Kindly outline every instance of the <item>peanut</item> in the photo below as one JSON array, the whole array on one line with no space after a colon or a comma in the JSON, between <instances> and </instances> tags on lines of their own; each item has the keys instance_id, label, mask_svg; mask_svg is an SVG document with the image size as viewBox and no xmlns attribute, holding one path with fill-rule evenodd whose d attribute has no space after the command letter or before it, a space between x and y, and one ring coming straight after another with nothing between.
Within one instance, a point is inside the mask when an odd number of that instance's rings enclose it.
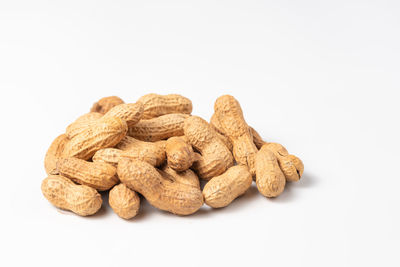
<instances>
[{"instance_id":1,"label":"peanut","mask_svg":"<svg viewBox=\"0 0 400 267\"><path fill-rule=\"evenodd\" d=\"M98 112L102 114L104 114L108 112L113 107L124 103L124 101L118 97L116 96L108 96L110 97L105 97L100 99L98 102L94 103L91 109L91 112Z\"/></svg>"},{"instance_id":2,"label":"peanut","mask_svg":"<svg viewBox=\"0 0 400 267\"><path fill-rule=\"evenodd\" d=\"M125 150L114 148L107 148L98 150L92 158L93 162L104 162L112 165L116 167L120 159L124 157L134 159L141 160L146 162L154 166L159 166L163 164L165 160L165 151L160 145L160 143L154 143L141 141L137 140L137 144L129 149Z\"/></svg>"},{"instance_id":3,"label":"peanut","mask_svg":"<svg viewBox=\"0 0 400 267\"><path fill-rule=\"evenodd\" d=\"M90 159L94 154L98 150L103 148L112 147L119 143L126 134L127 130L127 126L126 122L118 118L110 117L103 117L99 119L92 125L72 138L66 145L63 152L63 157L75 157L86 160Z\"/></svg>"},{"instance_id":4,"label":"peanut","mask_svg":"<svg viewBox=\"0 0 400 267\"><path fill-rule=\"evenodd\" d=\"M260 149L265 143L266 145L266 143L259 134L253 127L249 127L251 134L253 138L253 141L257 148L258 149Z\"/></svg>"},{"instance_id":5,"label":"peanut","mask_svg":"<svg viewBox=\"0 0 400 267\"><path fill-rule=\"evenodd\" d=\"M252 183L252 177L248 170L247 166L238 165L230 168L224 173L222 175L212 178L205 186L203 190L203 194L206 204L214 208L219 208L227 206L235 199L239 196L245 193L250 187Z\"/></svg>"},{"instance_id":6,"label":"peanut","mask_svg":"<svg viewBox=\"0 0 400 267\"><path fill-rule=\"evenodd\" d=\"M194 162L193 167L197 172L200 178L206 179L208 180L215 176L220 175L233 165L233 158L231 153L224 143L219 139L214 129L204 120L196 116L191 116L185 120L184 127L184 133L189 142L194 148L200 152L201 156L198 156L197 161Z\"/></svg>"},{"instance_id":7,"label":"peanut","mask_svg":"<svg viewBox=\"0 0 400 267\"><path fill-rule=\"evenodd\" d=\"M127 158L123 158L119 161L117 171L122 183L123 183L129 188L143 195L154 207L180 215L188 215L197 211L203 204L203 197L200 189L192 186L174 181L173 177L170 175L166 175L163 171L158 170L148 163Z\"/></svg>"},{"instance_id":8,"label":"peanut","mask_svg":"<svg viewBox=\"0 0 400 267\"><path fill-rule=\"evenodd\" d=\"M217 117L215 113L211 116L210 123L215 130L216 130L219 135L220 133L220 138L225 142L232 152L233 146L228 137L227 138L224 132L223 133L222 127L219 122ZM259 134L253 127L249 126L249 129L251 134L253 138L253 141L257 148L258 149L259 149L266 143Z\"/></svg>"},{"instance_id":9,"label":"peanut","mask_svg":"<svg viewBox=\"0 0 400 267\"><path fill-rule=\"evenodd\" d=\"M195 159L194 152L192 146L186 143L183 138L179 137L170 137L166 142L166 152L168 164L171 168L177 171L184 171L190 168L193 163Z\"/></svg>"},{"instance_id":10,"label":"peanut","mask_svg":"<svg viewBox=\"0 0 400 267\"><path fill-rule=\"evenodd\" d=\"M134 159L142 160L154 166L159 166L164 162L166 157L165 150L165 141L149 142L142 141L126 135L116 147L122 150L121 157L126 157Z\"/></svg>"},{"instance_id":11,"label":"peanut","mask_svg":"<svg viewBox=\"0 0 400 267\"><path fill-rule=\"evenodd\" d=\"M70 139L80 133L85 129L91 124L102 117L104 115L103 114L96 112L90 112L85 114L84 114L79 117L72 123L66 128L66 133L65 133Z\"/></svg>"},{"instance_id":12,"label":"peanut","mask_svg":"<svg viewBox=\"0 0 400 267\"><path fill-rule=\"evenodd\" d=\"M114 186L118 182L118 178L116 176L116 168L109 164L100 162L89 162L76 158L63 158L58 160L57 165L57 169L60 174L66 177L79 184L86 185L98 190L102 191L107 190Z\"/></svg>"},{"instance_id":13,"label":"peanut","mask_svg":"<svg viewBox=\"0 0 400 267\"><path fill-rule=\"evenodd\" d=\"M255 167L255 157L258 150L253 141L253 139L248 126L244 119L242 110L237 100L233 97L229 95L224 95L217 99L214 106L215 113L218 120L223 131L229 138L233 144L233 155L237 163L248 166L250 173L254 176L256 172Z\"/></svg>"},{"instance_id":14,"label":"peanut","mask_svg":"<svg viewBox=\"0 0 400 267\"><path fill-rule=\"evenodd\" d=\"M258 152L256 156L255 166L256 168L256 184L258 189L261 194L267 197L275 197L279 195L283 192L285 185L286 181L285 177L280 168L276 157L273 152L269 150L267 145L264 145Z\"/></svg>"},{"instance_id":15,"label":"peanut","mask_svg":"<svg viewBox=\"0 0 400 267\"><path fill-rule=\"evenodd\" d=\"M190 116L186 114L168 114L162 116L146 120L139 121L135 126L129 127L128 134L129 136L145 141L156 141L166 139L170 137L183 135L183 124L185 119Z\"/></svg>"},{"instance_id":16,"label":"peanut","mask_svg":"<svg viewBox=\"0 0 400 267\"><path fill-rule=\"evenodd\" d=\"M130 219L134 217L138 214L140 206L140 199L137 193L131 190L123 184L120 184L115 186L110 190L109 195L109 204L115 213L120 217L124 219Z\"/></svg>"},{"instance_id":17,"label":"peanut","mask_svg":"<svg viewBox=\"0 0 400 267\"><path fill-rule=\"evenodd\" d=\"M126 122L129 128L130 127L134 125L142 118L143 112L143 107L142 103L139 102L137 103L121 104L114 107L107 112L104 116L106 118L112 117L116 117L126 121Z\"/></svg>"},{"instance_id":18,"label":"peanut","mask_svg":"<svg viewBox=\"0 0 400 267\"><path fill-rule=\"evenodd\" d=\"M143 96L135 103L126 104L118 97L114 96L102 98L94 104L90 112L79 117L66 128L66 132L55 139L47 150L44 162L46 172L49 176L42 183L43 194L52 204L60 208L70 210L82 216L94 214L101 207L102 199L97 191L109 190L109 203L114 212L122 218L129 219L137 215L140 207L140 193L156 208L179 215L188 215L196 212L205 203L213 208L225 207L249 189L254 178L259 192L266 197L276 197L282 193L287 182L299 181L305 168L300 158L290 154L281 144L265 142L255 129L246 124L240 104L233 96L225 95L218 98L214 105L214 113L210 119L210 123L197 116L191 116L192 102L183 96L174 94L166 95L148 94ZM201 191L199 178L209 180Z\"/></svg>"},{"instance_id":19,"label":"peanut","mask_svg":"<svg viewBox=\"0 0 400 267\"><path fill-rule=\"evenodd\" d=\"M102 203L102 199L100 194L94 189L84 185L77 185L67 178L59 175L52 175L44 179L42 183L41 188L43 194L48 201L52 204L57 207L65 210L69 210L77 214L82 216L86 216L94 214L101 208Z\"/></svg>"},{"instance_id":20,"label":"peanut","mask_svg":"<svg viewBox=\"0 0 400 267\"><path fill-rule=\"evenodd\" d=\"M173 177L173 180L176 182L193 186L200 189L200 184L198 176L191 170L189 169L180 172L176 171L173 169L168 165L164 165L161 169L163 172Z\"/></svg>"},{"instance_id":21,"label":"peanut","mask_svg":"<svg viewBox=\"0 0 400 267\"><path fill-rule=\"evenodd\" d=\"M107 163L115 167L117 167L118 162L120 159L121 155L123 151L119 149L113 148L105 148L97 151L92 158L92 161L95 162L100 162Z\"/></svg>"},{"instance_id":22,"label":"peanut","mask_svg":"<svg viewBox=\"0 0 400 267\"><path fill-rule=\"evenodd\" d=\"M286 177L286 181L292 182L297 181L301 178L302 175L304 170L304 166L302 161L297 157L293 155L289 154L285 147L279 144L275 143L268 143L267 145L266 143L266 148L273 152L277 158L280 168L285 176Z\"/></svg>"},{"instance_id":23,"label":"peanut","mask_svg":"<svg viewBox=\"0 0 400 267\"><path fill-rule=\"evenodd\" d=\"M45 168L46 172L48 175L53 174L57 174L56 165L57 161L61 156L63 152L65 145L69 140L65 134L61 134L53 141L46 153L44 163Z\"/></svg>"},{"instance_id":24,"label":"peanut","mask_svg":"<svg viewBox=\"0 0 400 267\"><path fill-rule=\"evenodd\" d=\"M153 94L148 94L141 97L138 101L139 102L143 103L144 108L143 119L149 119L160 116L168 114L177 113L190 114L192 111L192 102L187 98L180 95L175 94L163 95L155 94L151 93Z\"/></svg>"},{"instance_id":25,"label":"peanut","mask_svg":"<svg viewBox=\"0 0 400 267\"><path fill-rule=\"evenodd\" d=\"M221 139L231 152L233 151L233 145L229 138L223 133L219 122L215 114L214 112L210 120L210 125L215 131L220 139Z\"/></svg>"},{"instance_id":26,"label":"peanut","mask_svg":"<svg viewBox=\"0 0 400 267\"><path fill-rule=\"evenodd\" d=\"M128 127L132 126L138 122L141 118L143 111L143 105L140 103L132 103L130 104L121 104L116 106L111 109L103 116L102 114L93 112L85 114L80 117L74 122L67 127L66 132L67 136L71 139L80 133L84 131L90 127L96 124L97 121L101 118L104 120L114 117L119 118L127 123Z\"/></svg>"}]
</instances>

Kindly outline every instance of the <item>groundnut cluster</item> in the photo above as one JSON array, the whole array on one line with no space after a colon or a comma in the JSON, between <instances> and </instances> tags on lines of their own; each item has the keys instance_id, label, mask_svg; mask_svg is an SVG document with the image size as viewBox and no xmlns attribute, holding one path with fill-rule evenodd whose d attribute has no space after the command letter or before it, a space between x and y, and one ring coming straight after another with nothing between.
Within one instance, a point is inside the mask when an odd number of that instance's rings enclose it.
<instances>
[{"instance_id":1,"label":"groundnut cluster","mask_svg":"<svg viewBox=\"0 0 400 267\"><path fill-rule=\"evenodd\" d=\"M286 183L298 181L303 174L304 166L299 158L290 154L282 145L264 141L256 131L246 123L239 103L233 96L223 95L214 102L214 113L209 122L198 116L192 115L192 103L188 98L175 94L166 95L148 94L140 98L134 103L126 103L117 96L105 97L96 102L88 113L84 114L67 126L65 132L57 137L50 146L46 154L44 163L47 176L43 181L41 187L43 194L48 201L58 208L71 211L82 216L94 215L102 206L102 197L100 193L108 194L108 202L115 213L122 218L131 219L139 213L141 201L147 201L156 208L179 215L189 215L195 213L205 204L213 208L225 207L248 190L254 180L259 192L266 197L276 197L283 192ZM200 179L204 181L204 187L200 186Z\"/></svg>"}]
</instances>

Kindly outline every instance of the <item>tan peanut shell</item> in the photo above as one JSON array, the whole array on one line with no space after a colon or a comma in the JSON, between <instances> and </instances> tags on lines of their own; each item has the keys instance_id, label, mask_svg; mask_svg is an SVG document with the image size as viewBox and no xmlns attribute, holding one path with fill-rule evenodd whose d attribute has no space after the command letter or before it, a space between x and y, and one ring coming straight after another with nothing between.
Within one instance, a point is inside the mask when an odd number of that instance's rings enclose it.
<instances>
[{"instance_id":1,"label":"tan peanut shell","mask_svg":"<svg viewBox=\"0 0 400 267\"><path fill-rule=\"evenodd\" d=\"M242 165L238 165L230 168L224 173L222 175L212 178L205 186L203 190L203 194L204 198L206 204L214 208L219 208L227 206L235 199L239 196L245 193L250 187L252 183L252 177L248 170L247 166Z\"/></svg>"},{"instance_id":2,"label":"tan peanut shell","mask_svg":"<svg viewBox=\"0 0 400 267\"><path fill-rule=\"evenodd\" d=\"M111 117L107 118L102 117L83 131L72 138L66 145L63 152L63 157L74 157L86 160L90 159L94 154L97 151L104 148L112 147L119 143L126 134L127 130L127 126L126 122L118 118Z\"/></svg>"},{"instance_id":3,"label":"tan peanut shell","mask_svg":"<svg viewBox=\"0 0 400 267\"><path fill-rule=\"evenodd\" d=\"M104 116L106 118L112 117L116 117L126 121L126 122L129 128L130 127L134 125L142 118L143 112L143 107L142 103L139 102L137 103L121 104L114 107L107 112Z\"/></svg>"},{"instance_id":4,"label":"tan peanut shell","mask_svg":"<svg viewBox=\"0 0 400 267\"><path fill-rule=\"evenodd\" d=\"M219 122L215 113L211 116L210 123L215 130L216 130L219 135L220 133L220 138L225 142L232 152L233 146L233 145L230 141L228 137L227 138L224 132L223 133L222 127ZM249 126L250 132L253 138L253 141L257 148L258 149L259 149L266 143L259 134L253 127Z\"/></svg>"},{"instance_id":5,"label":"tan peanut shell","mask_svg":"<svg viewBox=\"0 0 400 267\"><path fill-rule=\"evenodd\" d=\"M92 158L92 161L95 162L100 162L107 163L115 167L117 167L117 165L123 151L119 149L113 148L105 148L97 151Z\"/></svg>"},{"instance_id":6,"label":"tan peanut shell","mask_svg":"<svg viewBox=\"0 0 400 267\"><path fill-rule=\"evenodd\" d=\"M229 138L222 134L216 131L217 135L219 138L226 146L229 150L230 151L232 152L233 150L233 145L231 141L230 142Z\"/></svg>"},{"instance_id":7,"label":"tan peanut shell","mask_svg":"<svg viewBox=\"0 0 400 267\"><path fill-rule=\"evenodd\" d=\"M100 162L89 162L76 158L63 158L58 160L57 165L57 169L60 174L66 177L79 184L86 185L98 190L101 191L107 190L114 186L118 181L116 174L116 168L109 164Z\"/></svg>"},{"instance_id":8,"label":"tan peanut shell","mask_svg":"<svg viewBox=\"0 0 400 267\"><path fill-rule=\"evenodd\" d=\"M53 174L57 174L56 165L57 161L62 155L65 145L69 140L65 134L61 134L54 140L47 151L45 156L44 165L46 172L48 175Z\"/></svg>"},{"instance_id":9,"label":"tan peanut shell","mask_svg":"<svg viewBox=\"0 0 400 267\"><path fill-rule=\"evenodd\" d=\"M210 120L210 124L216 132L221 133L219 134L225 135L225 133L223 131L222 126L221 126L217 116L215 113L211 116Z\"/></svg>"},{"instance_id":10,"label":"tan peanut shell","mask_svg":"<svg viewBox=\"0 0 400 267\"><path fill-rule=\"evenodd\" d=\"M180 183L185 184L196 187L196 188L200 188L200 184L198 176L190 169L183 171L178 172L173 169L167 164L160 169L165 173L167 173L167 174L172 176L174 181Z\"/></svg>"},{"instance_id":11,"label":"tan peanut shell","mask_svg":"<svg viewBox=\"0 0 400 267\"><path fill-rule=\"evenodd\" d=\"M214 112L210 120L210 125L216 132L219 138L221 139L231 152L232 152L233 148L233 145L229 138L223 133L221 127L215 114Z\"/></svg>"},{"instance_id":12,"label":"tan peanut shell","mask_svg":"<svg viewBox=\"0 0 400 267\"><path fill-rule=\"evenodd\" d=\"M96 112L91 112L84 114L79 117L72 123L66 128L66 133L65 133L70 139L80 133L90 125L92 124L103 116L103 114Z\"/></svg>"},{"instance_id":13,"label":"tan peanut shell","mask_svg":"<svg viewBox=\"0 0 400 267\"><path fill-rule=\"evenodd\" d=\"M252 175L255 175L255 157L258 150L253 141L253 139L248 126L244 119L242 110L237 100L233 97L229 95L225 95L218 98L215 103L214 108L216 116L225 135L229 137L233 144L233 154L237 163L248 166L249 170Z\"/></svg>"},{"instance_id":14,"label":"tan peanut shell","mask_svg":"<svg viewBox=\"0 0 400 267\"><path fill-rule=\"evenodd\" d=\"M109 204L115 213L120 217L124 219L130 219L134 217L138 214L140 207L140 198L137 193L133 191L127 187L123 184L118 184L111 189L109 193Z\"/></svg>"},{"instance_id":15,"label":"tan peanut shell","mask_svg":"<svg viewBox=\"0 0 400 267\"><path fill-rule=\"evenodd\" d=\"M203 197L200 189L186 184L175 182L171 176L166 174L160 170L158 170L151 165L145 162L126 158L122 158L119 163L117 168L120 179L127 187L143 195L148 200L150 204L157 208L179 215L188 215L197 211L203 204Z\"/></svg>"},{"instance_id":16,"label":"tan peanut shell","mask_svg":"<svg viewBox=\"0 0 400 267\"><path fill-rule=\"evenodd\" d=\"M295 181L299 181L302 175L304 170L304 166L302 161L297 157L293 155L289 154L285 147L277 143L269 143L265 145L269 150L273 152L277 158L280 167L286 178L286 181L294 182Z\"/></svg>"},{"instance_id":17,"label":"tan peanut shell","mask_svg":"<svg viewBox=\"0 0 400 267\"><path fill-rule=\"evenodd\" d=\"M66 130L66 134L70 139L74 137L78 134L84 131L96 123L98 119L102 118L103 120L114 117L119 118L126 122L128 126L132 126L140 120L143 113L143 105L140 103L131 103L129 104L121 104L114 107L107 112L104 116L101 114L96 112L92 112L85 114L80 117L74 122L68 126Z\"/></svg>"},{"instance_id":18,"label":"tan peanut shell","mask_svg":"<svg viewBox=\"0 0 400 267\"><path fill-rule=\"evenodd\" d=\"M286 179L280 168L276 157L273 152L268 149L267 145L264 145L258 152L256 158L255 167L256 165L256 184L258 189L261 194L267 197L276 197L282 193L285 187Z\"/></svg>"},{"instance_id":19,"label":"tan peanut shell","mask_svg":"<svg viewBox=\"0 0 400 267\"><path fill-rule=\"evenodd\" d=\"M123 104L124 104L124 101L120 98L116 96L108 96L110 97L105 97L100 99L100 100L93 104L92 109L91 107L91 112L97 112L103 114L107 113L109 110L118 105Z\"/></svg>"},{"instance_id":20,"label":"tan peanut shell","mask_svg":"<svg viewBox=\"0 0 400 267\"><path fill-rule=\"evenodd\" d=\"M48 201L52 204L57 207L65 210L69 210L77 214L82 216L86 216L94 214L101 208L102 203L102 199L100 194L94 189L84 185L77 185L67 178L59 175L52 175L44 179L42 183L41 188L43 194Z\"/></svg>"},{"instance_id":21,"label":"tan peanut shell","mask_svg":"<svg viewBox=\"0 0 400 267\"><path fill-rule=\"evenodd\" d=\"M166 157L165 150L165 144L164 146L165 141L149 142L139 140L129 136L125 136L121 141L116 147L117 148L123 150L120 156L144 161L154 166L159 166L164 163Z\"/></svg>"},{"instance_id":22,"label":"tan peanut shell","mask_svg":"<svg viewBox=\"0 0 400 267\"><path fill-rule=\"evenodd\" d=\"M206 179L210 179L215 176L220 175L233 165L233 158L231 153L224 143L219 139L214 129L203 119L197 116L191 116L185 120L184 127L184 133L189 142L195 149L199 151L201 155L196 160L193 165L200 178Z\"/></svg>"},{"instance_id":23,"label":"tan peanut shell","mask_svg":"<svg viewBox=\"0 0 400 267\"><path fill-rule=\"evenodd\" d=\"M168 164L171 168L177 171L184 171L190 168L194 162L195 158L194 152L192 147L190 144L186 143L184 139L180 137L170 137L166 142L166 153Z\"/></svg>"},{"instance_id":24,"label":"tan peanut shell","mask_svg":"<svg viewBox=\"0 0 400 267\"><path fill-rule=\"evenodd\" d=\"M174 136L183 136L183 124L185 119L190 116L186 114L168 114L162 116L146 120L139 121L135 126L129 127L128 134L129 136L145 141L155 141L167 139Z\"/></svg>"},{"instance_id":25,"label":"tan peanut shell","mask_svg":"<svg viewBox=\"0 0 400 267\"><path fill-rule=\"evenodd\" d=\"M160 116L168 114L177 113L190 114L192 111L192 102L187 98L177 94L162 95L151 93L153 94L148 94L141 97L138 101L139 102L143 103L144 108L143 119L149 119Z\"/></svg>"},{"instance_id":26,"label":"tan peanut shell","mask_svg":"<svg viewBox=\"0 0 400 267\"><path fill-rule=\"evenodd\" d=\"M258 132L252 127L249 127L251 135L252 135L254 144L256 145L257 149L259 149L265 144L267 143L262 139L262 138Z\"/></svg>"}]
</instances>

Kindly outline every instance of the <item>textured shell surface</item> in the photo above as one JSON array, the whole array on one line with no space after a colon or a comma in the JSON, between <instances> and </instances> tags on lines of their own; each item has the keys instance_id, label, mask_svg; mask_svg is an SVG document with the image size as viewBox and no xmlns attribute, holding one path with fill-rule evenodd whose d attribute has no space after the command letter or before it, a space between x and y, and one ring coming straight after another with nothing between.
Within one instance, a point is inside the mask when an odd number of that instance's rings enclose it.
<instances>
[{"instance_id":1,"label":"textured shell surface","mask_svg":"<svg viewBox=\"0 0 400 267\"><path fill-rule=\"evenodd\" d=\"M90 159L95 153L97 151L103 148L113 147L120 142L127 132L127 126L126 122L118 118L113 117L107 118L102 118L96 121L96 123L87 128L83 131L74 137L69 141L65 147L63 154L64 157L75 157L86 160Z\"/></svg>"},{"instance_id":2,"label":"textured shell surface","mask_svg":"<svg viewBox=\"0 0 400 267\"><path fill-rule=\"evenodd\" d=\"M143 113L143 107L142 103L138 102L140 103L135 103L121 104L114 107L107 112L107 113L103 116L107 118L112 117L116 117L126 121L128 127L135 125L142 117Z\"/></svg>"},{"instance_id":3,"label":"textured shell surface","mask_svg":"<svg viewBox=\"0 0 400 267\"><path fill-rule=\"evenodd\" d=\"M106 113L115 106L119 105L124 103L124 101L120 98L116 96L108 96L110 97L105 97L100 99L100 100L93 104L92 109L91 107L91 112L98 112L102 114L104 114Z\"/></svg>"},{"instance_id":4,"label":"textured shell surface","mask_svg":"<svg viewBox=\"0 0 400 267\"><path fill-rule=\"evenodd\" d=\"M190 114L192 111L192 102L187 98L177 94L162 95L151 93L153 94L148 94L141 97L138 101L139 102L143 103L144 108L143 119L149 119L160 116L168 114L177 113Z\"/></svg>"},{"instance_id":5,"label":"textured shell surface","mask_svg":"<svg viewBox=\"0 0 400 267\"><path fill-rule=\"evenodd\" d=\"M123 184L118 184L111 189L109 193L109 204L115 213L120 217L124 219L130 219L134 217L138 214L140 207L140 198L137 193L133 191L127 187Z\"/></svg>"},{"instance_id":6,"label":"textured shell surface","mask_svg":"<svg viewBox=\"0 0 400 267\"><path fill-rule=\"evenodd\" d=\"M68 178L79 184L86 185L98 190L102 191L107 190L114 186L118 181L116 174L116 168L109 164L101 162L89 162L76 158L63 158L57 161L57 169L59 173Z\"/></svg>"},{"instance_id":7,"label":"textured shell surface","mask_svg":"<svg viewBox=\"0 0 400 267\"><path fill-rule=\"evenodd\" d=\"M249 132L249 128L247 124L244 119L242 110L238 101L232 96L228 95L225 95L218 98L217 99L214 105L214 110L218 120L223 132L227 135L231 137L236 137L250 133Z\"/></svg>"},{"instance_id":8,"label":"textured shell surface","mask_svg":"<svg viewBox=\"0 0 400 267\"><path fill-rule=\"evenodd\" d=\"M52 204L57 207L65 210L69 210L77 214L82 216L86 216L94 214L101 208L102 203L102 199L100 194L94 189L84 185L77 185L67 178L59 175L52 175L44 179L42 183L41 188L43 194L48 201Z\"/></svg>"},{"instance_id":9,"label":"textured shell surface","mask_svg":"<svg viewBox=\"0 0 400 267\"><path fill-rule=\"evenodd\" d=\"M128 158L141 160L149 163L154 166L159 166L164 163L166 157L164 145L161 143L166 141L148 142L139 140L132 137L126 136L116 147L122 150L121 157L126 157Z\"/></svg>"},{"instance_id":10,"label":"textured shell surface","mask_svg":"<svg viewBox=\"0 0 400 267\"><path fill-rule=\"evenodd\" d=\"M133 126L128 129L128 135L143 141L157 141L167 139L174 136L183 136L183 124L185 119L190 116L186 114L168 114L154 118L145 120L143 119Z\"/></svg>"},{"instance_id":11,"label":"textured shell surface","mask_svg":"<svg viewBox=\"0 0 400 267\"><path fill-rule=\"evenodd\" d=\"M230 168L223 174L219 176L212 178L205 186L203 190L203 194L206 204L214 208L224 207L230 204L234 199L243 194L249 189L252 183L252 177L248 170L247 166L239 165Z\"/></svg>"},{"instance_id":12,"label":"textured shell surface","mask_svg":"<svg viewBox=\"0 0 400 267\"><path fill-rule=\"evenodd\" d=\"M190 185L176 182L161 170L158 170L151 165L145 162L126 158L120 160L118 167L118 175L123 183L129 188L143 195L148 200L150 204L162 210L168 211L175 214L182 215L188 215L197 211L203 204L203 197L200 189Z\"/></svg>"},{"instance_id":13,"label":"textured shell surface","mask_svg":"<svg viewBox=\"0 0 400 267\"><path fill-rule=\"evenodd\" d=\"M304 170L304 166L302 161L297 157L293 155L289 154L285 147L284 148L281 144L275 143L269 143L265 145L268 149L274 153L278 160L279 165L286 178L286 180L291 182L298 181L299 181L302 175Z\"/></svg>"},{"instance_id":14,"label":"textured shell surface","mask_svg":"<svg viewBox=\"0 0 400 267\"><path fill-rule=\"evenodd\" d=\"M265 144L267 143L262 139L262 138L258 132L252 127L249 127L251 135L252 135L254 144L256 145L257 149L259 149Z\"/></svg>"},{"instance_id":15,"label":"textured shell surface","mask_svg":"<svg viewBox=\"0 0 400 267\"><path fill-rule=\"evenodd\" d=\"M184 139L180 137L170 137L166 142L166 153L168 164L170 167L177 171L184 171L190 168L194 162L195 158L194 152L192 147L190 144L186 143Z\"/></svg>"},{"instance_id":16,"label":"textured shell surface","mask_svg":"<svg viewBox=\"0 0 400 267\"><path fill-rule=\"evenodd\" d=\"M247 165L253 177L256 173L255 168L255 157L258 150L253 141L253 137L247 124L244 119L242 110L238 101L233 96L225 95L217 99L214 106L215 115L223 132L229 137L233 144L233 154L236 161L240 164Z\"/></svg>"},{"instance_id":17,"label":"textured shell surface","mask_svg":"<svg viewBox=\"0 0 400 267\"><path fill-rule=\"evenodd\" d=\"M178 183L186 184L198 188L200 188L200 184L198 176L190 169L188 169L184 171L179 171L179 172L173 169L167 164L160 168L163 172L173 177L171 179Z\"/></svg>"},{"instance_id":18,"label":"textured shell surface","mask_svg":"<svg viewBox=\"0 0 400 267\"><path fill-rule=\"evenodd\" d=\"M264 145L257 154L256 159L256 184L258 189L261 194L267 197L275 197L279 195L283 192L286 183L286 179L280 168L275 154L268 149L267 145Z\"/></svg>"},{"instance_id":19,"label":"textured shell surface","mask_svg":"<svg viewBox=\"0 0 400 267\"><path fill-rule=\"evenodd\" d=\"M200 152L201 156L194 162L193 167L198 173L201 178L208 179L221 174L227 169L233 165L233 159L232 154L224 143L218 137L214 129L202 118L195 116L191 116L185 120L184 127L184 134L188 141L194 148Z\"/></svg>"},{"instance_id":20,"label":"textured shell surface","mask_svg":"<svg viewBox=\"0 0 400 267\"><path fill-rule=\"evenodd\" d=\"M53 174L57 174L57 170L56 165L57 161L62 155L64 148L66 144L69 140L65 134L61 134L53 141L47 151L45 156L44 165L46 172L48 175Z\"/></svg>"},{"instance_id":21,"label":"textured shell surface","mask_svg":"<svg viewBox=\"0 0 400 267\"><path fill-rule=\"evenodd\" d=\"M92 161L95 162L101 162L110 164L116 167L123 151L119 149L113 148L105 148L97 151L92 158Z\"/></svg>"},{"instance_id":22,"label":"textured shell surface","mask_svg":"<svg viewBox=\"0 0 400 267\"><path fill-rule=\"evenodd\" d=\"M232 143L226 135L226 134L223 130L221 125L219 122L217 117L215 113L214 113L211 118L210 120L210 124L217 132L220 136L220 137L232 152L233 147ZM253 127L249 126L249 130L251 135L252 135L253 141L257 148L258 149L259 149L266 143L262 138L260 135Z\"/></svg>"}]
</instances>

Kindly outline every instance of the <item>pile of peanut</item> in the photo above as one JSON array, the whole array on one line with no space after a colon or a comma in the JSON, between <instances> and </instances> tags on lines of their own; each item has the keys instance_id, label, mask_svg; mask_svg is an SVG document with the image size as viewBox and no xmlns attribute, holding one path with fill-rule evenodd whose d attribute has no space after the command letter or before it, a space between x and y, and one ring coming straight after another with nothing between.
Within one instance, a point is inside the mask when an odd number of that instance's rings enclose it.
<instances>
[{"instance_id":1,"label":"pile of peanut","mask_svg":"<svg viewBox=\"0 0 400 267\"><path fill-rule=\"evenodd\" d=\"M149 94L142 97L135 103L127 104L117 96L104 97L94 104L90 112L79 117L66 128L66 132L55 139L46 153L44 165L48 176L42 183L41 188L46 199L56 207L84 216L95 214L102 207L102 198L98 191L109 191L109 204L116 214L125 219L130 219L138 214L141 200L140 195L156 208L179 215L189 215L199 210L204 203L213 208L221 208L226 206L249 189L254 179L259 192L266 197L276 197L283 192L286 182L298 181L303 173L304 167L301 160L287 151L281 144L264 142L259 134L245 122L239 102L230 95L221 96L215 102L213 115L209 123L198 116L190 115L192 111L192 102L187 98L174 94L167 95ZM199 178L206 180L205 186L201 189Z\"/></svg>"}]
</instances>

